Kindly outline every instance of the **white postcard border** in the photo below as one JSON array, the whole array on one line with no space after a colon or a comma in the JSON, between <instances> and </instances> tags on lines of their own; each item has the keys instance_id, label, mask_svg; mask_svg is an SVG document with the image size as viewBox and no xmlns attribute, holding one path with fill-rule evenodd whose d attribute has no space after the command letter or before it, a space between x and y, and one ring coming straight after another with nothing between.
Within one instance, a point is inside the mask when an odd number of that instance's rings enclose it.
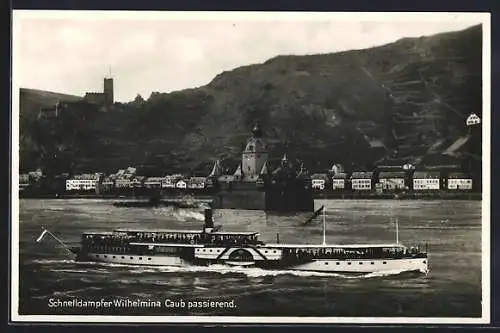
<instances>
[{"instance_id":1,"label":"white postcard border","mask_svg":"<svg viewBox=\"0 0 500 333\"><path fill-rule=\"evenodd\" d=\"M84 19L92 15L92 19L100 19L107 20L112 18L150 20L164 19L175 20L195 19L214 20L315 20L321 19L359 21L412 21L453 19L469 21L473 23L482 24L483 38L483 68L482 72L483 84L483 107L482 128L483 132L482 147L483 151L482 162L483 189L482 212L482 317L476 318L393 317L261 317L227 316L144 316L70 315L19 315L18 293L19 289L19 178L17 170L19 170L19 94L20 84L16 79L16 56L18 52L14 37L12 37L12 107L11 200L11 256L10 260L11 280L11 322L72 323L233 323L248 323L333 324L337 323L357 325L361 324L490 324L490 308L491 290L490 271L491 267L490 230L490 183L491 69L491 13L437 13L415 12L380 12L375 13L361 12L340 12L336 13L316 12L158 12L104 11L14 10L12 17L13 35L16 30L16 18L47 18Z\"/></svg>"}]
</instances>

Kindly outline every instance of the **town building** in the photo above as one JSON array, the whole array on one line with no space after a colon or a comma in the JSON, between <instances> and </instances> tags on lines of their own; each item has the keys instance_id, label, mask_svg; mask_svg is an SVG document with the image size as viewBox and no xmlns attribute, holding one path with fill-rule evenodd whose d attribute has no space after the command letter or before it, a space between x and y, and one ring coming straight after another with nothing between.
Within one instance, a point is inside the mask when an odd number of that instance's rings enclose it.
<instances>
[{"instance_id":1,"label":"town building","mask_svg":"<svg viewBox=\"0 0 500 333\"><path fill-rule=\"evenodd\" d=\"M144 183L145 177L143 176L139 176L135 175L134 177L133 175L131 182L131 186L134 188L142 188Z\"/></svg>"},{"instance_id":2,"label":"town building","mask_svg":"<svg viewBox=\"0 0 500 333\"><path fill-rule=\"evenodd\" d=\"M163 177L149 177L144 180L144 187L150 189L158 189L162 187L162 183Z\"/></svg>"},{"instance_id":3,"label":"town building","mask_svg":"<svg viewBox=\"0 0 500 333\"><path fill-rule=\"evenodd\" d=\"M352 173L351 178L351 184L352 190L357 191L370 191L373 189L374 173L372 172L360 171L356 171Z\"/></svg>"},{"instance_id":4,"label":"town building","mask_svg":"<svg viewBox=\"0 0 500 333\"><path fill-rule=\"evenodd\" d=\"M87 191L96 190L100 177L99 172L94 174L84 174L76 175L66 180L66 191Z\"/></svg>"},{"instance_id":5,"label":"town building","mask_svg":"<svg viewBox=\"0 0 500 333\"><path fill-rule=\"evenodd\" d=\"M336 163L338 164L333 164L330 170L329 169L329 173L333 175L346 172L345 171L343 166L344 165Z\"/></svg>"},{"instance_id":6,"label":"town building","mask_svg":"<svg viewBox=\"0 0 500 333\"><path fill-rule=\"evenodd\" d=\"M176 188L181 189L185 189L187 188L187 184L185 180L182 179L180 180L176 183Z\"/></svg>"},{"instance_id":7,"label":"town building","mask_svg":"<svg viewBox=\"0 0 500 333\"><path fill-rule=\"evenodd\" d=\"M413 191L432 190L438 190L441 188L440 181L441 173L438 171L415 171L413 175Z\"/></svg>"},{"instance_id":8,"label":"town building","mask_svg":"<svg viewBox=\"0 0 500 333\"><path fill-rule=\"evenodd\" d=\"M465 190L467 191L472 190L473 182L472 178L464 173L460 172L453 172L448 175L447 182L447 189L450 190Z\"/></svg>"},{"instance_id":9,"label":"town building","mask_svg":"<svg viewBox=\"0 0 500 333\"><path fill-rule=\"evenodd\" d=\"M43 176L43 171L42 173L41 169L36 169L38 170L28 172L28 174L30 178L31 181L35 183L41 180Z\"/></svg>"},{"instance_id":10,"label":"town building","mask_svg":"<svg viewBox=\"0 0 500 333\"><path fill-rule=\"evenodd\" d=\"M175 188L178 181L183 178L183 176L179 174L175 174L173 175L168 175L164 177L163 176L161 187L164 188Z\"/></svg>"},{"instance_id":11,"label":"town building","mask_svg":"<svg viewBox=\"0 0 500 333\"><path fill-rule=\"evenodd\" d=\"M321 174L318 173L311 175L311 183L312 189L322 191L327 187L328 183L328 175L326 174Z\"/></svg>"},{"instance_id":12,"label":"town building","mask_svg":"<svg viewBox=\"0 0 500 333\"><path fill-rule=\"evenodd\" d=\"M341 190L345 190L347 187L347 173L341 172L337 173L332 176L332 190L337 191Z\"/></svg>"},{"instance_id":13,"label":"town building","mask_svg":"<svg viewBox=\"0 0 500 333\"><path fill-rule=\"evenodd\" d=\"M20 174L19 177L19 190L21 191L27 188L31 185L30 182L30 178L29 174Z\"/></svg>"},{"instance_id":14,"label":"town building","mask_svg":"<svg viewBox=\"0 0 500 333\"><path fill-rule=\"evenodd\" d=\"M405 171L380 171L378 179L378 185L377 187L383 190L403 190L407 187L405 183L406 175Z\"/></svg>"},{"instance_id":15,"label":"town building","mask_svg":"<svg viewBox=\"0 0 500 333\"><path fill-rule=\"evenodd\" d=\"M190 177L187 181L187 187L190 189L201 190L205 188L206 182L206 178L204 177Z\"/></svg>"},{"instance_id":16,"label":"town building","mask_svg":"<svg viewBox=\"0 0 500 333\"><path fill-rule=\"evenodd\" d=\"M476 125L481 123L481 120L479 116L478 117L475 113L471 113L466 120L466 124L467 126L471 126Z\"/></svg>"},{"instance_id":17,"label":"town building","mask_svg":"<svg viewBox=\"0 0 500 333\"><path fill-rule=\"evenodd\" d=\"M112 177L108 176L107 176L103 178L100 184L101 191L109 191L115 187L115 181Z\"/></svg>"},{"instance_id":18,"label":"town building","mask_svg":"<svg viewBox=\"0 0 500 333\"><path fill-rule=\"evenodd\" d=\"M117 177L115 180L115 187L118 188L131 188L132 186L132 182L130 178L131 177L125 177L121 176L123 177Z\"/></svg>"}]
</instances>

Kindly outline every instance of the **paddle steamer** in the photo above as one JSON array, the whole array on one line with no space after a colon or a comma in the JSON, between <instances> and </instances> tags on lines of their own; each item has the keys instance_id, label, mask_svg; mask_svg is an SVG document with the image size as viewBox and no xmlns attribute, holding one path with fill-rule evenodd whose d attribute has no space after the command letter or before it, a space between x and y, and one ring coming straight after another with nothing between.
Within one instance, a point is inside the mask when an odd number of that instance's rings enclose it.
<instances>
[{"instance_id":1,"label":"paddle steamer","mask_svg":"<svg viewBox=\"0 0 500 333\"><path fill-rule=\"evenodd\" d=\"M277 243L267 244L259 240L259 232L231 232L214 229L211 209L206 209L203 230L141 229L118 229L108 232L86 232L82 234L80 247L70 249L78 261L85 261L140 265L161 266L207 265L218 264L243 267L257 267L267 269L275 269L322 272L353 273L367 273L391 271L407 271L428 273L428 254L417 247L410 248L398 242L398 236L394 244L358 244L336 245L326 243L326 232L325 213L323 209L323 243L318 245L288 244ZM37 241L40 241L46 232L56 237L45 228Z\"/></svg>"}]
</instances>

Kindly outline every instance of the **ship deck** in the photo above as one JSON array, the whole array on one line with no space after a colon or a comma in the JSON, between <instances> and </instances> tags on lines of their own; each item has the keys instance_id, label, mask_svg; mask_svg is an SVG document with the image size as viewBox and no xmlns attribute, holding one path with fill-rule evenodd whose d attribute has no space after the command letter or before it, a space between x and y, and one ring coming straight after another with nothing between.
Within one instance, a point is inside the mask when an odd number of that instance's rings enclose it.
<instances>
[{"instance_id":1,"label":"ship deck","mask_svg":"<svg viewBox=\"0 0 500 333\"><path fill-rule=\"evenodd\" d=\"M343 249L350 248L348 249L370 248L406 248L406 246L401 244L295 244L279 243L274 244L266 244L261 247L280 248L339 248Z\"/></svg>"}]
</instances>

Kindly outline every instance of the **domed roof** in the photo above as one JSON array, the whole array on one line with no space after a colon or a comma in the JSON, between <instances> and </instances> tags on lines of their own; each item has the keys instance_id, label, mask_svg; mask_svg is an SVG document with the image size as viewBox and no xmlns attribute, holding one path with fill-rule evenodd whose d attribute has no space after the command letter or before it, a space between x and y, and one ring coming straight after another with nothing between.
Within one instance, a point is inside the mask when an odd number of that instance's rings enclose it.
<instances>
[{"instance_id":1,"label":"domed roof","mask_svg":"<svg viewBox=\"0 0 500 333\"><path fill-rule=\"evenodd\" d=\"M245 152L253 152L260 153L267 152L267 148L266 145L263 140L259 138L251 137L247 142L247 144L245 148Z\"/></svg>"},{"instance_id":2,"label":"domed roof","mask_svg":"<svg viewBox=\"0 0 500 333\"><path fill-rule=\"evenodd\" d=\"M260 138L262 135L262 131L260 125L259 121L258 123L257 121L252 130L252 132L254 137L256 138Z\"/></svg>"},{"instance_id":3,"label":"domed roof","mask_svg":"<svg viewBox=\"0 0 500 333\"><path fill-rule=\"evenodd\" d=\"M261 128L259 123L257 122L254 127L252 131L253 135L248 140L245 148L245 152L250 152L263 153L267 152L267 147L263 139L261 138L262 134Z\"/></svg>"}]
</instances>

